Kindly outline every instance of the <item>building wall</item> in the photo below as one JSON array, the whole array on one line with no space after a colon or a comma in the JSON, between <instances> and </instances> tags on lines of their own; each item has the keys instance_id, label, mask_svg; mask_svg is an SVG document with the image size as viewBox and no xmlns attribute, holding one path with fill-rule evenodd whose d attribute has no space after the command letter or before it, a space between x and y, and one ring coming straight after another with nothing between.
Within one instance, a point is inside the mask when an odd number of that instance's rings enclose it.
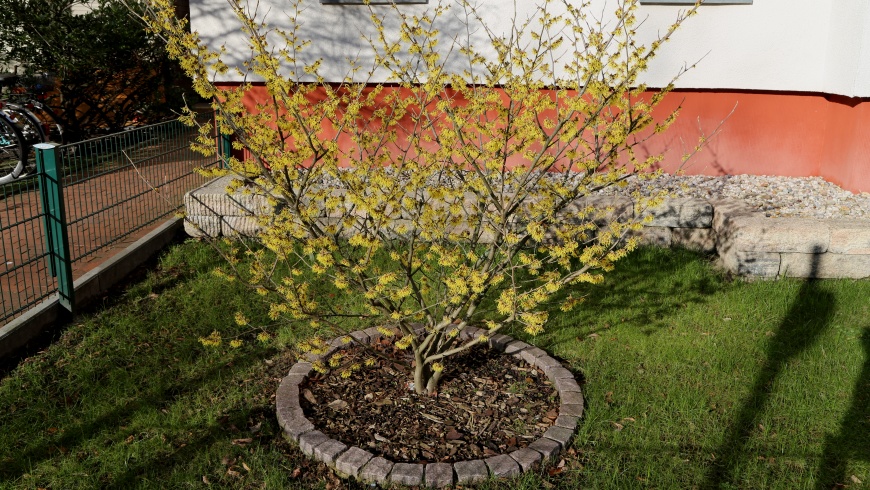
<instances>
[{"instance_id":1,"label":"building wall","mask_svg":"<svg viewBox=\"0 0 870 490\"><path fill-rule=\"evenodd\" d=\"M710 132L726 117L721 133L693 161L686 172L717 175L746 173L797 176L821 176L850 190L870 192L870 159L866 134L870 124L870 3L865 0L757 0L751 5L713 5L702 7L699 15L688 20L654 60L644 80L651 86L664 86L681 67L699 61L698 66L677 81L678 91L668 97L665 105L683 104L682 116L670 132L650 144L650 151L668 147L671 155L663 165L670 170L676 168L681 147L693 146L700 134ZM365 65L366 46L360 35L370 33L367 7L358 5L321 5L318 0L301 0L302 13L294 14L286 0L260 0L258 12L267 13L270 27L287 27L287 15L295 15L302 22L301 37L313 40L308 59L322 58L328 80L338 81L346 75L346 57L358 58ZM231 62L240 62L250 51L224 0L190 0L192 26L213 46L225 45ZM665 29L684 6L642 5L637 12L644 21L638 38L648 42ZM513 14L502 0L479 0L480 12L489 28L503 32L511 25ZM440 28L446 35L463 37L462 23L453 16L446 16ZM591 0L591 12L607 12L613 1ZM526 17L537 2L517 2L519 19ZM432 6L406 5L400 7L405 14L419 13ZM472 35L472 44L479 48L484 46L480 29ZM386 14L388 27L395 19L387 7L375 7ZM221 80L237 83L242 77L228 73ZM369 81L384 82L382 73Z\"/></svg>"}]
</instances>

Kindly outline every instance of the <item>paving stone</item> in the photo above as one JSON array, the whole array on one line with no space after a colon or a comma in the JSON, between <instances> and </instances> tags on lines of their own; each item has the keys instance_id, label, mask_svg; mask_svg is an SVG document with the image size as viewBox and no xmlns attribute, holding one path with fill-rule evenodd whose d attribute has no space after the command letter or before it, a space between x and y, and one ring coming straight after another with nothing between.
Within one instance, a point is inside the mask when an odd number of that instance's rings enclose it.
<instances>
[{"instance_id":1,"label":"paving stone","mask_svg":"<svg viewBox=\"0 0 870 490\"><path fill-rule=\"evenodd\" d=\"M728 252L720 255L718 261L723 268L737 275L745 275L766 278L775 278L779 274L781 261L781 254L773 252L744 252L732 250Z\"/></svg>"},{"instance_id":2,"label":"paving stone","mask_svg":"<svg viewBox=\"0 0 870 490\"><path fill-rule=\"evenodd\" d=\"M485 481L490 476L485 462L481 460L471 460L456 462L453 465L457 479L456 483L461 485L468 484L475 484Z\"/></svg>"},{"instance_id":3,"label":"paving stone","mask_svg":"<svg viewBox=\"0 0 870 490\"><path fill-rule=\"evenodd\" d=\"M584 408L584 405L580 404L564 404L564 403L560 405L559 414L562 415L568 415L578 417L582 417Z\"/></svg>"},{"instance_id":4,"label":"paving stone","mask_svg":"<svg viewBox=\"0 0 870 490\"><path fill-rule=\"evenodd\" d=\"M370 327L362 331L369 336L370 341L381 339L384 336L378 331L377 327Z\"/></svg>"},{"instance_id":5,"label":"paving stone","mask_svg":"<svg viewBox=\"0 0 870 490\"><path fill-rule=\"evenodd\" d=\"M804 278L847 278L860 279L870 277L870 255L823 253L825 254L810 254L782 253L781 258L781 264L779 274L782 276Z\"/></svg>"},{"instance_id":6,"label":"paving stone","mask_svg":"<svg viewBox=\"0 0 870 490\"><path fill-rule=\"evenodd\" d=\"M370 336L364 331L360 330L356 331L350 333L350 336L354 339L360 344L364 345L368 345L370 342Z\"/></svg>"},{"instance_id":7,"label":"paving stone","mask_svg":"<svg viewBox=\"0 0 870 490\"><path fill-rule=\"evenodd\" d=\"M335 461L335 466L338 471L346 475L356 478L361 468L367 464L374 456L372 453L355 446L353 446L338 457Z\"/></svg>"},{"instance_id":8,"label":"paving stone","mask_svg":"<svg viewBox=\"0 0 870 490\"><path fill-rule=\"evenodd\" d=\"M336 459L341 454L348 449L348 446L334 439L329 439L314 448L314 457L318 460L323 462L331 466L334 465Z\"/></svg>"},{"instance_id":9,"label":"paving stone","mask_svg":"<svg viewBox=\"0 0 870 490\"><path fill-rule=\"evenodd\" d=\"M561 399L561 403L567 405L583 405L584 401L582 393L574 391L567 391L559 393Z\"/></svg>"},{"instance_id":10,"label":"paving stone","mask_svg":"<svg viewBox=\"0 0 870 490\"><path fill-rule=\"evenodd\" d=\"M453 485L454 481L453 465L446 463L430 463L425 466L424 478L425 486L435 488L448 487Z\"/></svg>"},{"instance_id":11,"label":"paving stone","mask_svg":"<svg viewBox=\"0 0 870 490\"><path fill-rule=\"evenodd\" d=\"M421 464L395 463L389 475L389 482L410 486L418 486L422 484L424 472L424 466Z\"/></svg>"},{"instance_id":12,"label":"paving stone","mask_svg":"<svg viewBox=\"0 0 870 490\"><path fill-rule=\"evenodd\" d=\"M536 366L540 368L545 374L550 379L550 373L554 371L563 367L561 362L550 356L541 357L536 360Z\"/></svg>"},{"instance_id":13,"label":"paving stone","mask_svg":"<svg viewBox=\"0 0 870 490\"><path fill-rule=\"evenodd\" d=\"M543 435L543 437L553 440L560 444L561 448L566 448L568 445L573 435L573 431L563 427L551 426Z\"/></svg>"},{"instance_id":14,"label":"paving stone","mask_svg":"<svg viewBox=\"0 0 870 490\"><path fill-rule=\"evenodd\" d=\"M475 338L486 332L481 329L474 327L467 326L460 332L459 336L461 340L467 340Z\"/></svg>"},{"instance_id":15,"label":"paving stone","mask_svg":"<svg viewBox=\"0 0 870 490\"><path fill-rule=\"evenodd\" d=\"M310 362L300 361L293 365L289 373L291 375L298 374L303 375L307 375L311 372L312 368L312 364Z\"/></svg>"},{"instance_id":16,"label":"paving stone","mask_svg":"<svg viewBox=\"0 0 870 490\"><path fill-rule=\"evenodd\" d=\"M574 431L576 428L580 418L574 416L568 415L559 415L554 423L554 426L561 427Z\"/></svg>"},{"instance_id":17,"label":"paving stone","mask_svg":"<svg viewBox=\"0 0 870 490\"><path fill-rule=\"evenodd\" d=\"M521 473L519 463L509 455L503 454L501 455L491 457L484 460L490 471L495 477L511 477L519 475Z\"/></svg>"},{"instance_id":18,"label":"paving stone","mask_svg":"<svg viewBox=\"0 0 870 490\"><path fill-rule=\"evenodd\" d=\"M515 460L519 465L523 473L524 472L528 472L540 464L542 457L541 453L528 448L523 448L509 454L509 456Z\"/></svg>"},{"instance_id":19,"label":"paving stone","mask_svg":"<svg viewBox=\"0 0 870 490\"><path fill-rule=\"evenodd\" d=\"M315 430L315 426L306 418L300 413L288 418L283 419L279 417L279 424L282 428L286 436L287 436L292 440L298 442L301 436Z\"/></svg>"},{"instance_id":20,"label":"paving stone","mask_svg":"<svg viewBox=\"0 0 870 490\"><path fill-rule=\"evenodd\" d=\"M299 437L298 442L301 451L308 456L313 456L316 447L330 439L327 435L317 430L314 430L303 434Z\"/></svg>"},{"instance_id":21,"label":"paving stone","mask_svg":"<svg viewBox=\"0 0 870 490\"><path fill-rule=\"evenodd\" d=\"M560 451L561 447L559 443L551 439L543 437L529 444L528 448L540 452L544 460L551 460L556 458Z\"/></svg>"},{"instance_id":22,"label":"paving stone","mask_svg":"<svg viewBox=\"0 0 870 490\"><path fill-rule=\"evenodd\" d=\"M529 364L537 366L536 361L537 358L548 355L542 349L535 347L531 347L533 348L525 349L518 353L521 358Z\"/></svg>"},{"instance_id":23,"label":"paving stone","mask_svg":"<svg viewBox=\"0 0 870 490\"><path fill-rule=\"evenodd\" d=\"M508 344L514 341L513 338L506 335L500 334L495 334L494 336L490 337L489 342L490 347L499 352L503 352Z\"/></svg>"},{"instance_id":24,"label":"paving stone","mask_svg":"<svg viewBox=\"0 0 870 490\"><path fill-rule=\"evenodd\" d=\"M575 378L574 374L566 368L562 367L552 370L548 375L549 378L554 380L559 379L570 379L574 380Z\"/></svg>"},{"instance_id":25,"label":"paving stone","mask_svg":"<svg viewBox=\"0 0 870 490\"><path fill-rule=\"evenodd\" d=\"M530 345L524 342L515 340L515 341L510 343L506 345L504 350L505 354L515 354L523 350L531 347Z\"/></svg>"},{"instance_id":26,"label":"paving stone","mask_svg":"<svg viewBox=\"0 0 870 490\"><path fill-rule=\"evenodd\" d=\"M553 381L553 384L559 392L572 392L583 393L579 385L574 378L558 378Z\"/></svg>"},{"instance_id":27,"label":"paving stone","mask_svg":"<svg viewBox=\"0 0 870 490\"><path fill-rule=\"evenodd\" d=\"M359 472L358 478L364 482L384 484L387 480L389 474L394 464L392 462L380 457L373 457Z\"/></svg>"}]
</instances>

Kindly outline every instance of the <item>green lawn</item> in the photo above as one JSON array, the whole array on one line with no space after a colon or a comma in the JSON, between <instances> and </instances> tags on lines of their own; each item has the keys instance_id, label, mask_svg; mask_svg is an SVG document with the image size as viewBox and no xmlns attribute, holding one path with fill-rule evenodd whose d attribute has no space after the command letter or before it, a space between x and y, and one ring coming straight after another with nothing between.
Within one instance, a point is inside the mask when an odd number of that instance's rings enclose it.
<instances>
[{"instance_id":1,"label":"green lawn","mask_svg":"<svg viewBox=\"0 0 870 490\"><path fill-rule=\"evenodd\" d=\"M526 476L515 482L492 482L483 488L754 488L870 488L870 280L735 282L713 271L704 257L685 251L642 250L622 263L603 285L588 288L587 301L575 312L552 317L550 333L529 340L563 359L584 378L588 409L562 467ZM291 361L280 347L312 333L301 327L270 325L258 296L209 272L222 262L207 245L192 241L172 247L145 279L112 296L100 310L77 318L53 344L3 374L0 390L0 488L364 488L332 479L323 465L308 460L282 438L274 416L274 390ZM218 348L204 348L197 339L220 329L226 341ZM255 340L263 325L281 334L267 344ZM249 326L237 327L232 318L239 309L251 319ZM234 337L246 341L237 349L226 345Z\"/></svg>"}]
</instances>

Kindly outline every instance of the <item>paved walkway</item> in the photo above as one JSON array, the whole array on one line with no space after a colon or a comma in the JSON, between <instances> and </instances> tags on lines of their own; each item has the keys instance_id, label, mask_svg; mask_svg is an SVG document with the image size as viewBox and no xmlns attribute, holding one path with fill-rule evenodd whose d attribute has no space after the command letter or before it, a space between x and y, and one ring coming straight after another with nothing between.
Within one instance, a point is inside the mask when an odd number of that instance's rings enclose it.
<instances>
[{"instance_id":1,"label":"paved walkway","mask_svg":"<svg viewBox=\"0 0 870 490\"><path fill-rule=\"evenodd\" d=\"M183 158L166 159L135 168L127 167L87 177L77 176L63 187L74 279L78 278L172 217L172 211L182 203L183 194L205 181L191 170L209 161L188 151ZM45 254L42 206L38 189L0 198L0 254L0 326L11 320L12 312L38 302L54 292L55 281L51 276Z\"/></svg>"}]
</instances>

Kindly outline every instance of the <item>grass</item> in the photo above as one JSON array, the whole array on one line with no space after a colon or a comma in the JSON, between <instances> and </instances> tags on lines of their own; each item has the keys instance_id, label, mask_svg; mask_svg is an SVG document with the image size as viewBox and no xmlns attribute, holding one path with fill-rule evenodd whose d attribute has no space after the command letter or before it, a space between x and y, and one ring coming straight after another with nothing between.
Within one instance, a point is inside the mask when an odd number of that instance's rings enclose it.
<instances>
[{"instance_id":1,"label":"grass","mask_svg":"<svg viewBox=\"0 0 870 490\"><path fill-rule=\"evenodd\" d=\"M604 285L589 288L586 303L576 312L551 317L551 332L529 340L560 357L584 378L588 409L562 467L530 474L511 482L488 482L482 488L801 488L868 487L870 475L870 280L744 282L716 274L704 258L687 251L641 250L621 264ZM146 277L113 296L100 310L81 317L49 346L7 370L0 384L0 488L363 488L336 480L322 465L309 460L283 439L274 417L274 390L290 362L280 347L312 333L304 328L282 329L281 339L263 345L255 337L268 322L256 298L236 283L219 279L209 272L222 263L205 244L189 242L172 247ZM197 339L220 329L225 342L218 348L204 348ZM239 327L231 320L238 309L250 319L249 326ZM226 346L235 337L246 341L239 349Z\"/></svg>"}]
</instances>

